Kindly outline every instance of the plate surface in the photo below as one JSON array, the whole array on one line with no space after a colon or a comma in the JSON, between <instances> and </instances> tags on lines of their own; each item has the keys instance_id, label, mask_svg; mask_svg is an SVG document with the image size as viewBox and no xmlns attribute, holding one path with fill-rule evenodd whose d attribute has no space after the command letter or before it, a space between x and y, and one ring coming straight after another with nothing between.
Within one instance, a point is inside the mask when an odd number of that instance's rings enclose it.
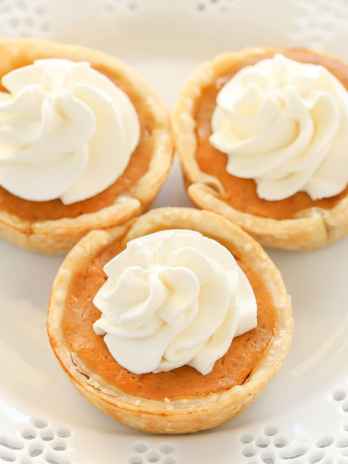
<instances>
[{"instance_id":1,"label":"plate surface","mask_svg":"<svg viewBox=\"0 0 348 464\"><path fill-rule=\"evenodd\" d=\"M1 309L0 336L0 462L68 464L141 464L150 463L171 464L286 463L348 463L348 399L347 376L348 337L347 284L348 239L324 250L312 253L270 252L282 272L293 301L296 329L292 351L281 372L254 405L236 419L216 430L192 436L167 438L143 435L118 425L88 404L75 390L55 361L49 347L45 329L47 304L52 281L62 259L44 257L22 251L0 242L0 301ZM344 0L263 1L239 0L142 0L58 0L0 0L0 32L4 35L40 36L99 48L119 56L138 68L171 106L181 85L196 65L220 52L248 46L277 45L305 45L332 51L348 59L346 48L347 39L348 3ZM182 186L177 165L154 206L189 204Z\"/></svg>"}]
</instances>

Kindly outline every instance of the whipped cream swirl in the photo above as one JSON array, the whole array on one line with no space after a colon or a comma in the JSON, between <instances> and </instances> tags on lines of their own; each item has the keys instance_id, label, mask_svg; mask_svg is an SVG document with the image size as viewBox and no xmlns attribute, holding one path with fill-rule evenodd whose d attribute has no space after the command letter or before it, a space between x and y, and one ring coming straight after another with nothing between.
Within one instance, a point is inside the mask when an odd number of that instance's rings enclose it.
<instances>
[{"instance_id":1,"label":"whipped cream swirl","mask_svg":"<svg viewBox=\"0 0 348 464\"><path fill-rule=\"evenodd\" d=\"M339 80L325 68L319 65L300 63L279 55L244 68L228 81L218 94L217 105L212 118L212 133L210 141L213 146L228 155L226 170L231 174L243 178L256 180L258 197L268 200L281 200L287 198L300 191L308 193L313 200L334 196L342 191L348 182L348 93Z\"/></svg>"},{"instance_id":2,"label":"whipped cream swirl","mask_svg":"<svg viewBox=\"0 0 348 464\"><path fill-rule=\"evenodd\" d=\"M101 317L94 324L94 332L103 336L109 351L117 362L131 372L138 374L167 371L186 365L191 366L203 374L207 374L213 369L214 363L228 351L233 338L255 328L257 324L257 304L252 288L246 276L230 252L217 242L191 230L171 230L151 234L129 242L126 249L110 261L104 268L107 279L94 298L94 304L101 312Z\"/></svg>"},{"instance_id":3,"label":"whipped cream swirl","mask_svg":"<svg viewBox=\"0 0 348 464\"><path fill-rule=\"evenodd\" d=\"M12 71L2 78L2 84L8 92L0 92L0 185L13 194L26 200L41 201L60 199L66 205L90 198L108 188L124 171L139 140L140 128L136 112L128 96L105 76L92 68L88 63L57 59L36 60L33 64Z\"/></svg>"}]
</instances>

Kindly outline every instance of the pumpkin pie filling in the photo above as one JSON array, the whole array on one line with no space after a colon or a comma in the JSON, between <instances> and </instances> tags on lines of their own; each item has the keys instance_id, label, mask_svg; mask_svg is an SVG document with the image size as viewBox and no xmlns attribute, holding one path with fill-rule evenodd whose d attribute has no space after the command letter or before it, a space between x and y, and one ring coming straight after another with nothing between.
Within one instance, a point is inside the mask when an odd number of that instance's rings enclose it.
<instances>
[{"instance_id":1,"label":"pumpkin pie filling","mask_svg":"<svg viewBox=\"0 0 348 464\"><path fill-rule=\"evenodd\" d=\"M101 336L96 335L93 329L93 324L100 316L100 312L93 304L93 298L106 279L103 267L106 263L122 250L121 244L115 243L103 250L81 271L74 278L71 284L63 316L62 325L63 336L70 352L74 353L83 364L96 375L102 378L107 384L115 387L127 394L154 400L189 398L223 391L244 383L267 351L276 327L275 309L273 304L271 295L262 280L254 270L244 262L243 257L235 256L239 264L247 276L254 291L258 306L258 324L256 328L234 339L227 353L215 363L213 370L207 375L203 375L191 367L186 366L166 372L137 375L130 372L118 364L109 352Z\"/></svg>"},{"instance_id":2,"label":"pumpkin pie filling","mask_svg":"<svg viewBox=\"0 0 348 464\"><path fill-rule=\"evenodd\" d=\"M0 186L0 210L25 220L32 222L50 220L55 220L63 218L75 218L83 214L92 213L112 205L117 197L121 194L126 194L139 179L143 177L149 167L153 150L155 124L154 117L144 103L133 87L125 78L99 63L95 64L91 63L92 67L105 75L128 95L135 108L138 115L141 132L139 143L132 156L124 173L108 188L99 194L89 199L68 205L64 205L61 200L41 201L30 201L17 197ZM23 57L24 59L15 61L9 69L0 69L2 76L11 70L32 64L33 60Z\"/></svg>"},{"instance_id":3,"label":"pumpkin pie filling","mask_svg":"<svg viewBox=\"0 0 348 464\"><path fill-rule=\"evenodd\" d=\"M195 107L196 135L197 144L196 153L196 158L199 166L202 171L218 179L224 187L225 193L224 200L234 208L240 211L253 215L281 220L293 218L304 210L315 207L326 209L331 209L348 194L348 186L338 195L320 200L313 201L306 192L299 192L289 198L279 201L269 201L261 199L257 194L255 180L239 178L228 173L226 169L228 158L225 154L213 147L209 140L211 133L211 119L216 106L216 98L223 85L244 67L255 64L259 61L270 58L276 53L282 53L289 58L299 62L318 64L328 69L344 86L348 91L348 66L336 59L322 56L306 49L289 49L284 51L280 50L269 53L250 55L229 65L226 69L221 69L221 74L217 76L215 82L206 86L203 90L201 96L197 99Z\"/></svg>"}]
</instances>

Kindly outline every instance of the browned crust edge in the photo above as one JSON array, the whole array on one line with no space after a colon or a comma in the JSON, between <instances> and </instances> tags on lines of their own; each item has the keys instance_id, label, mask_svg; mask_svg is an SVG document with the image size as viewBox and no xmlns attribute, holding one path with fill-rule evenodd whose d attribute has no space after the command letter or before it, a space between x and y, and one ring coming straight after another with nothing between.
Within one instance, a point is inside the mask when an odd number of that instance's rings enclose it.
<instances>
[{"instance_id":1,"label":"browned crust edge","mask_svg":"<svg viewBox=\"0 0 348 464\"><path fill-rule=\"evenodd\" d=\"M343 198L333 209L312 208L302 211L295 219L280 220L265 218L245 213L234 208L224 201L221 194L222 187L218 179L201 171L195 157L197 142L196 143L194 111L195 102L201 94L204 87L215 81L217 76L230 65L250 57L262 56L266 53L282 53L287 49L275 48L255 48L220 55L211 61L200 66L191 77L182 90L177 102L172 118L177 153L181 161L182 170L187 181L187 192L194 204L200 208L212 211L222 215L239 225L264 245L270 247L293 250L308 250L323 247L343 237L348 234L348 197ZM321 52L314 52L325 57Z\"/></svg>"},{"instance_id":2,"label":"browned crust edge","mask_svg":"<svg viewBox=\"0 0 348 464\"><path fill-rule=\"evenodd\" d=\"M72 382L87 399L107 414L126 425L148 432L168 434L189 433L211 428L222 424L247 406L263 389L280 367L289 350L292 337L293 325L291 303L279 271L264 251L261 246L240 228L224 218L214 213L187 208L164 208L153 210L123 226L107 231L93 231L86 236L70 251L57 274L52 291L48 319L48 334L53 351ZM276 324L274 336L266 354L245 383L220 393L216 393L202 397L178 400L156 401L130 396L115 388L105 384L103 380L88 370L65 345L61 324L70 285L76 273L104 248L116 240L127 241L165 228L184 228L193 229L223 242L225 246L232 246L262 278L272 297L276 314Z\"/></svg>"},{"instance_id":3,"label":"browned crust edge","mask_svg":"<svg viewBox=\"0 0 348 464\"><path fill-rule=\"evenodd\" d=\"M31 55L36 57L59 56L77 60L98 61L124 75L136 88L144 103L151 112L155 120L154 145L153 153L148 171L131 189L126 195L121 195L116 198L113 204L94 213L84 214L76 218L64 218L57 220L30 222L0 210L0 237L16 245L30 250L48 254L61 253L70 249L80 238L91 230L98 229L107 229L123 223L147 210L168 176L173 156L173 144L170 120L167 111L159 98L135 71L116 58L95 50L73 45L69 45L36 39L0 39L0 46L9 48L14 56L29 50Z\"/></svg>"}]
</instances>

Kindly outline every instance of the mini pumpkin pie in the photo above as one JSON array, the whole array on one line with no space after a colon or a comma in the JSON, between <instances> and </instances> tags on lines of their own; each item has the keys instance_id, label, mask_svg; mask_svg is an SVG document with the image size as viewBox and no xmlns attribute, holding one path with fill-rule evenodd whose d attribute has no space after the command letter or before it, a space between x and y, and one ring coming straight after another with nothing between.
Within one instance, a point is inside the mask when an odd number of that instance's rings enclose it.
<instances>
[{"instance_id":1,"label":"mini pumpkin pie","mask_svg":"<svg viewBox=\"0 0 348 464\"><path fill-rule=\"evenodd\" d=\"M177 103L173 118L175 137L189 196L198 207L219 213L238 224L266 246L290 249L308 249L321 247L346 235L348 231L348 66L336 58L306 49L251 49L219 56L199 69L184 88Z\"/></svg>"},{"instance_id":2,"label":"mini pumpkin pie","mask_svg":"<svg viewBox=\"0 0 348 464\"><path fill-rule=\"evenodd\" d=\"M146 210L167 177L172 157L172 137L167 113L159 99L133 71L115 58L99 52L80 47L37 40L0 40L0 73L2 85L0 96L0 236L23 247L47 253L61 252L70 248L86 233L95 228L101 229L113 227L124 222Z\"/></svg>"},{"instance_id":3,"label":"mini pumpkin pie","mask_svg":"<svg viewBox=\"0 0 348 464\"><path fill-rule=\"evenodd\" d=\"M187 433L212 428L226 421L248 405L261 391L279 368L289 349L293 327L290 301L279 272L258 243L233 223L214 213L187 208L164 208L153 210L124 225L108 230L91 232L72 249L63 263L54 282L48 315L48 334L54 353L74 384L87 399L110 416L131 427L154 433Z\"/></svg>"}]
</instances>

